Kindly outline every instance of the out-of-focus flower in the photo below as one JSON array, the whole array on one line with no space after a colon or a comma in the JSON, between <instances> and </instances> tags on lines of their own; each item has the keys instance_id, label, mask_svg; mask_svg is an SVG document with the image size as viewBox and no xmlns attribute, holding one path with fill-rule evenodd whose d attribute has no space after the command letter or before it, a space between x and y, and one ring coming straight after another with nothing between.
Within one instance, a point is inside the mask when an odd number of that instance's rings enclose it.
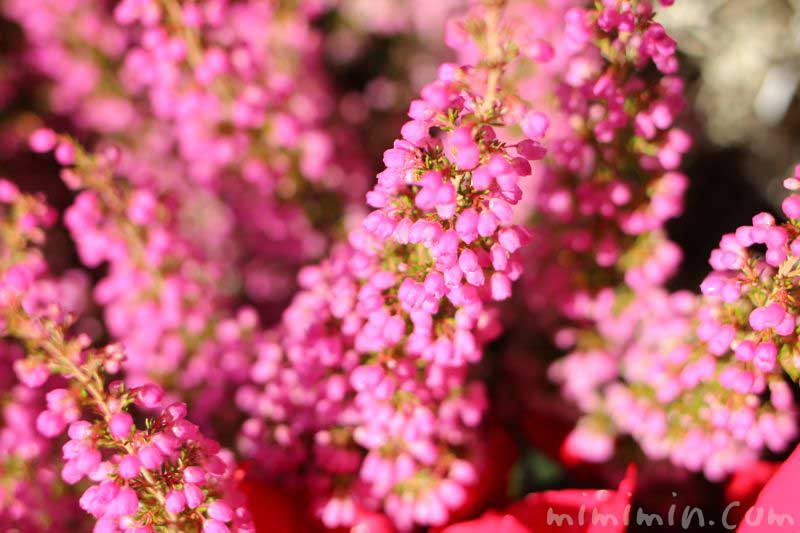
<instances>
[{"instance_id":1,"label":"out-of-focus flower","mask_svg":"<svg viewBox=\"0 0 800 533\"><path fill-rule=\"evenodd\" d=\"M622 533L627 529L630 502L636 482L636 469L631 465L616 490L587 490L573 489L533 493L501 512L491 511L475 520L450 525L441 530L441 533L490 533L494 532L523 533L537 533L548 530L563 531L570 533Z\"/></svg>"},{"instance_id":2,"label":"out-of-focus flower","mask_svg":"<svg viewBox=\"0 0 800 533\"><path fill-rule=\"evenodd\" d=\"M753 505L746 511L742 522L737 531L741 533L775 533L796 530L800 525L800 517L797 512L800 507L800 494L797 490L797 483L800 478L800 446L780 466L761 491ZM728 523L734 523L729 518Z\"/></svg>"},{"instance_id":3,"label":"out-of-focus flower","mask_svg":"<svg viewBox=\"0 0 800 533\"><path fill-rule=\"evenodd\" d=\"M733 504L727 519L727 523L741 523L747 510L754 505L764 487L781 467L782 462L759 460L741 468L734 473L725 485L725 501L729 504Z\"/></svg>"}]
</instances>

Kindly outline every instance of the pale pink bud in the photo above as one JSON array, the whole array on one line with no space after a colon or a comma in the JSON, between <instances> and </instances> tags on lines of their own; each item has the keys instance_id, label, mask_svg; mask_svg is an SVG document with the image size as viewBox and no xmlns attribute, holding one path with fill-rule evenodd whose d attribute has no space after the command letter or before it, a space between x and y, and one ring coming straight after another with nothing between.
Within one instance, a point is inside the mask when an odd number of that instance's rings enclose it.
<instances>
[{"instance_id":1,"label":"pale pink bud","mask_svg":"<svg viewBox=\"0 0 800 533\"><path fill-rule=\"evenodd\" d=\"M52 438L57 436L65 429L66 423L61 415L48 410L44 410L39 414L36 420L36 427L39 432L46 437Z\"/></svg>"},{"instance_id":2,"label":"pale pink bud","mask_svg":"<svg viewBox=\"0 0 800 533\"><path fill-rule=\"evenodd\" d=\"M784 199L782 203L782 209L785 214L788 218L795 219L800 219L800 195L796 194L793 194Z\"/></svg>"},{"instance_id":3,"label":"pale pink bud","mask_svg":"<svg viewBox=\"0 0 800 533\"><path fill-rule=\"evenodd\" d=\"M54 131L48 128L41 128L34 131L29 138L29 146L34 152L41 153L48 152L55 147L58 139Z\"/></svg>"}]
</instances>

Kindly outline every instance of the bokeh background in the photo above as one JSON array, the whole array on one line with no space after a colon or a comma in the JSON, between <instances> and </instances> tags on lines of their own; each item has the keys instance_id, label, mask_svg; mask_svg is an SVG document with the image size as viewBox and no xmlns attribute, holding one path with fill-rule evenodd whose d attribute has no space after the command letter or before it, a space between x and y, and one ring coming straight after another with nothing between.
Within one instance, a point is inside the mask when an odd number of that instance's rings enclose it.
<instances>
[{"instance_id":1,"label":"bokeh background","mask_svg":"<svg viewBox=\"0 0 800 533\"><path fill-rule=\"evenodd\" d=\"M707 256L724 232L747 222L759 210L777 211L781 195L781 183L800 156L800 0L679 0L658 17L678 43L691 106L682 121L696 141L685 168L691 180L684 216L668 224L670 235L684 250L685 260L670 288L696 289L707 270ZM339 95L339 113L354 126L360 144L371 157L374 172L379 170L380 156L402 124L408 100L434 75L436 65L449 56L443 39L444 19L464 6L464 0L343 0L332 3L317 23L324 35L325 59ZM93 134L52 111L47 104L52 85L44 74L31 68L22 30L7 17L6 5L0 12L0 175L14 178L24 190L44 190L50 203L60 208L68 205L72 195L56 177L58 171L49 158L31 156L23 139L44 120L50 126L70 133L91 144ZM545 488L604 485L624 467L625 455L603 469L569 470L547 456L559 433L548 437L530 434L524 421L515 436L502 437L498 447L521 450L509 488L519 494ZM725 489L659 462L643 466L640 479L650 500L637 502L649 509L660 510L676 501L701 507L713 515L724 507ZM512 361L486 368L497 402L519 402L518 392L535 385L543 392L530 400L528 416L552 416L552 420L531 418L530 426L548 422L553 429L573 415L554 390L548 393L544 365L521 376ZM64 230L51 239L51 261L57 271L79 264ZM508 340L521 332L510 331L492 349L506 352ZM538 339L527 339L526 349L537 350Z\"/></svg>"}]
</instances>

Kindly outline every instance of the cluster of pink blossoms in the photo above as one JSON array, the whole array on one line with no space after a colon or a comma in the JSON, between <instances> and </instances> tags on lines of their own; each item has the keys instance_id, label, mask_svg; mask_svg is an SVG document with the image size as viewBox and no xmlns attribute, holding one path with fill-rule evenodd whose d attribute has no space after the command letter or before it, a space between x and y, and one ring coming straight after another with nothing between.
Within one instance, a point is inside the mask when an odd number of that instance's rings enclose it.
<instances>
[{"instance_id":1,"label":"cluster of pink blossoms","mask_svg":"<svg viewBox=\"0 0 800 533\"><path fill-rule=\"evenodd\" d=\"M79 137L102 133L95 162L72 141L60 139L48 130L38 130L30 140L35 152L54 149L57 161L72 168L63 174L70 189L83 189L65 217L84 264L91 269L108 263L108 275L94 290L95 299L103 308L106 328L114 339L126 345L126 380L132 385L155 379L177 393L209 389L189 402L205 426L214 407L246 376L259 326L256 313L241 302L255 302L266 321L273 321L290 295L298 266L323 255L332 237L341 233L366 185L366 170L351 131L337 117L335 94L322 66L321 35L311 24L326 4L313 1L291 6L276 2L209 2L202 4L171 2L75 2L68 6L46 0L4 3L4 13L22 26L29 49L24 61L47 78L51 111L69 118Z\"/></svg>"},{"instance_id":2,"label":"cluster of pink blossoms","mask_svg":"<svg viewBox=\"0 0 800 533\"><path fill-rule=\"evenodd\" d=\"M39 249L44 236L41 226L52 221L51 212L34 198L20 194L12 184L2 180L0 188L7 227L3 228L0 276L0 331L9 341L25 347L24 357L15 356L13 366L21 395L45 386L44 402L35 418L36 438L28 432L12 437L4 433L5 446L15 445L11 452L25 461L45 452L51 445L40 438L55 439L66 430L69 438L62 448L63 465L59 477L71 486L86 478L92 482L80 498L79 507L96 518L94 532L150 532L166 528L183 531L196 529L211 533L254 531L249 515L234 485L232 456L212 440L203 436L196 425L186 420L186 406L182 403L165 404L163 389L153 384L128 389L120 380L107 383L105 376L119 372L125 355L114 344L92 351L88 335L70 335L73 319L69 309L62 307L70 298L46 299L61 296L57 290L48 291L47 268ZM8 513L16 525L35 518L42 506L32 506L27 517L12 508ZM33 474L43 482L48 474L47 462ZM135 406L145 416L143 425L134 423ZM146 416L155 409L158 416ZM25 496L25 490L17 489L20 496Z\"/></svg>"},{"instance_id":3,"label":"cluster of pink blossoms","mask_svg":"<svg viewBox=\"0 0 800 533\"><path fill-rule=\"evenodd\" d=\"M631 434L649 457L664 458L718 480L754 458L765 447L777 452L785 448L796 434L793 401L786 382L775 370L777 346L769 342L756 343L739 337L772 325L785 333L794 330L794 318L772 307L756 313L754 323L741 322L740 286L723 281L727 278L714 273L703 285L703 292L714 291L735 306L727 309L714 300L685 293L669 294L660 287L679 264L680 250L663 237L662 224L679 213L686 178L677 171L682 155L691 145L687 135L671 126L683 106L681 80L670 76L675 72L674 45L661 26L651 21L651 8L645 3L604 2L595 13L571 9L565 34L586 43L608 62L583 88L584 93L603 98L605 111L591 105L591 99L571 97L561 101L584 106L589 119L577 129L597 147L586 151L580 143L554 142L551 146L556 163L577 173L574 185L550 189L544 180L543 226L550 236L554 219L568 234L558 247L583 253L563 258L576 269L560 273L566 287L575 292L564 312L579 326L558 331L556 344L573 350L551 368L551 376L562 385L564 393L588 414L564 444L571 455L602 462L612 455L614 434ZM725 237L721 249L712 254L711 266L724 269L742 266L730 256L731 237ZM752 362L744 367L726 356L735 348ZM644 77L649 60L663 76L651 80ZM770 251L767 261L783 261L784 252ZM584 220L594 236L581 229L580 218L589 215ZM772 219L762 215L753 222L763 225ZM773 244L779 248L786 242L773 235ZM758 397L766 390L772 391L768 401ZM586 76L587 63L581 63L582 76ZM547 294L540 303L552 301Z\"/></svg>"},{"instance_id":4,"label":"cluster of pink blossoms","mask_svg":"<svg viewBox=\"0 0 800 533\"><path fill-rule=\"evenodd\" d=\"M257 301L284 301L296 270L281 271L280 265L299 265L324 255L328 238L340 228L342 212L361 201L368 175L350 130L338 119L334 92L322 69L321 37L311 22L325 4L314 0L291 5L276 1L186 3L122 1L114 9L115 22L129 29L137 37L125 56L119 75L125 90L133 97L146 97L159 149L150 142L139 151L149 152L155 148L166 159L178 157L181 173L192 183L208 189L224 205L241 248L239 262L247 295ZM151 168L132 170L131 180L138 183L142 173L159 172ZM139 166L146 157L136 157Z\"/></svg>"},{"instance_id":5,"label":"cluster of pink blossoms","mask_svg":"<svg viewBox=\"0 0 800 533\"><path fill-rule=\"evenodd\" d=\"M37 418L46 405L46 394L56 386L53 379L47 383L48 373L38 365L27 365L25 359L25 350L16 342L4 339L0 344L0 446L0 529L20 528L27 531L38 531L50 526L60 530L78 527L81 522L75 494L65 489L57 470L58 449L37 430ZM59 280L39 277L47 269L42 257L19 248L29 242L40 243L44 236L42 229L53 222L55 214L36 198L21 196L15 185L0 179L0 231L3 235L0 250L0 284L14 287L17 291L24 288L20 305L33 312L46 313L53 302L59 302L61 309L73 313L81 312L85 298L86 278L67 273ZM52 319L60 319L63 313L50 311ZM33 389L25 384L39 385Z\"/></svg>"},{"instance_id":6,"label":"cluster of pink blossoms","mask_svg":"<svg viewBox=\"0 0 800 533\"><path fill-rule=\"evenodd\" d=\"M173 195L172 209L182 221L181 232L223 267L227 281L224 290L273 306L269 314L274 319L289 296L298 266L323 255L332 237L341 233L342 219L360 204L368 173L349 128L339 119L334 91L322 65L321 35L312 25L325 4L313 1L291 6L280 2L210 2L204 5L174 2L120 2L116 5L81 1L69 3L38 0L31 2L6 2L3 8L8 17L22 25L27 42L25 65L47 77L51 111L68 117L79 135L103 134L103 143L112 141L122 150L117 172L134 185Z\"/></svg>"},{"instance_id":7,"label":"cluster of pink blossoms","mask_svg":"<svg viewBox=\"0 0 800 533\"><path fill-rule=\"evenodd\" d=\"M547 323L555 302L561 303L555 310L573 321L598 320L588 314L588 303L600 289L624 284L636 292L660 285L676 270L680 260L680 249L664 237L663 223L682 212L682 197L689 180L678 171L682 156L692 144L687 134L673 125L684 106L683 83L676 75L675 43L654 20L652 3L609 0L592 8L574 7L564 8L564 25L556 48L559 52L549 70L556 86L544 93L556 95L557 103L546 139L551 152L548 164L538 167L532 228L535 247L530 247L525 272L528 305ZM521 127L540 130L549 126L533 115ZM533 86L531 97L543 98ZM550 280L543 288L540 279Z\"/></svg>"},{"instance_id":8,"label":"cluster of pink blossoms","mask_svg":"<svg viewBox=\"0 0 800 533\"><path fill-rule=\"evenodd\" d=\"M133 125L136 111L135 106L118 87L111 68L119 63L128 45L128 37L123 29L113 24L110 14L102 2L82 0L63 2L52 0L7 0L0 5L3 16L19 24L27 42L19 60L28 72L42 76L51 81L38 88L47 110L55 115L68 116L79 129L107 134L118 134Z\"/></svg>"},{"instance_id":9,"label":"cluster of pink blossoms","mask_svg":"<svg viewBox=\"0 0 800 533\"><path fill-rule=\"evenodd\" d=\"M517 119L509 110L514 99L502 82L504 69L514 54L500 21L500 4L489 2L473 11L468 20L484 55L473 65L442 64L437 80L423 88L420 99L412 101L402 135L384 155L385 168L366 200L375 208L356 231L320 265L304 268L299 278L303 288L286 311L275 343L263 351L252 370L253 386L240 389L237 404L253 416L243 426L240 445L244 453L256 457L272 474L285 477L294 472L310 478L322 522L329 527L351 524L359 508L381 509L404 531L415 525L440 525L466 501L468 487L477 482L480 459L480 424L487 401L481 384L470 379L469 368L480 361L484 344L499 332L500 325L490 302L507 299L521 271L516 254L528 236L513 220L513 207L521 198L520 180L531 173L530 161L543 158L546 150L529 138L510 145L500 140L500 133Z\"/></svg>"},{"instance_id":10,"label":"cluster of pink blossoms","mask_svg":"<svg viewBox=\"0 0 800 533\"><path fill-rule=\"evenodd\" d=\"M258 317L252 309L244 307L230 317L225 314L231 309L230 297L218 288L225 282L221 265L182 234L180 223L170 210L176 200L174 196L143 187L134 187L116 175L119 151L110 146L97 154L87 153L72 139L42 128L31 136L31 147L38 152L53 150L58 161L63 165L62 178L70 189L79 191L63 219L76 243L79 256L85 265L93 268L108 262L108 274L93 289L94 300L103 307L105 325L109 333L126 347L125 380L130 387L152 382L167 384L170 394L193 393L203 388L203 395L189 397L194 417L208 427L215 406L231 392L231 387L245 380L254 349L243 338L258 327ZM216 421L230 426L235 422L236 413L229 413Z\"/></svg>"},{"instance_id":11,"label":"cluster of pink blossoms","mask_svg":"<svg viewBox=\"0 0 800 533\"><path fill-rule=\"evenodd\" d=\"M631 434L651 457L665 457L692 470L702 470L710 479L719 479L755 459L764 448L780 453L797 437L796 406L785 374L796 380L800 361L796 345L798 308L795 296L797 281L797 218L800 214L800 196L792 193L782 205L789 222L780 225L767 212L754 216L752 226L743 226L722 238L719 248L713 251L709 262L714 269L701 285L702 297L681 293L669 296L661 291L638 297L621 312L613 311L614 297L608 294L605 310L619 326L617 330L602 329L603 349L587 349L560 362L556 372L565 383L565 392L590 414L572 436L575 451L602 461L611 454L615 434ZM575 365L593 364L596 371L589 381L576 378ZM795 177L786 181L794 189L800 181Z\"/></svg>"}]
</instances>

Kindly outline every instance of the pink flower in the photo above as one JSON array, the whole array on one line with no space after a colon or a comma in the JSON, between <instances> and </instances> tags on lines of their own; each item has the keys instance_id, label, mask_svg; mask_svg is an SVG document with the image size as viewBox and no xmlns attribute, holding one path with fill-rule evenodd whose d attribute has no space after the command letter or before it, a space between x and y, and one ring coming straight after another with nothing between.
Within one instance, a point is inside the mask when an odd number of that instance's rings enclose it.
<instances>
[{"instance_id":1,"label":"pink flower","mask_svg":"<svg viewBox=\"0 0 800 533\"><path fill-rule=\"evenodd\" d=\"M477 213L474 209L470 208L461 212L457 219L456 226L456 230L459 236L464 242L468 244L474 241L478 236L478 231L479 217Z\"/></svg>"},{"instance_id":2,"label":"pink flower","mask_svg":"<svg viewBox=\"0 0 800 533\"><path fill-rule=\"evenodd\" d=\"M604 462L610 459L613 453L614 447L614 439L612 436L584 427L579 426L570 433L562 445L562 457L568 464L574 462L576 459L599 463Z\"/></svg>"},{"instance_id":3,"label":"pink flower","mask_svg":"<svg viewBox=\"0 0 800 533\"><path fill-rule=\"evenodd\" d=\"M227 533L231 530L221 521L214 519L209 519L204 522L203 527L203 533Z\"/></svg>"},{"instance_id":4,"label":"pink flower","mask_svg":"<svg viewBox=\"0 0 800 533\"><path fill-rule=\"evenodd\" d=\"M112 437L118 440L127 440L130 436L131 431L133 427L133 418L126 412L121 412L113 415L109 421L109 431Z\"/></svg>"},{"instance_id":5,"label":"pink flower","mask_svg":"<svg viewBox=\"0 0 800 533\"><path fill-rule=\"evenodd\" d=\"M521 126L526 136L531 139L539 139L545 135L549 127L550 123L549 118L544 113L538 112L529 112L524 118L521 123Z\"/></svg>"},{"instance_id":6,"label":"pink flower","mask_svg":"<svg viewBox=\"0 0 800 533\"><path fill-rule=\"evenodd\" d=\"M40 413L36 420L36 428L44 436L52 438L57 436L66 428L66 423L61 415L48 410L45 410Z\"/></svg>"},{"instance_id":7,"label":"pink flower","mask_svg":"<svg viewBox=\"0 0 800 533\"><path fill-rule=\"evenodd\" d=\"M19 380L23 382L26 386L34 388L42 386L46 382L50 375L50 373L46 365L31 359L19 359L13 363L14 370Z\"/></svg>"},{"instance_id":8,"label":"pink flower","mask_svg":"<svg viewBox=\"0 0 800 533\"><path fill-rule=\"evenodd\" d=\"M162 466L164 459L163 454L155 444L147 444L141 448L140 448L137 455L143 466L149 470L156 470Z\"/></svg>"},{"instance_id":9,"label":"pink flower","mask_svg":"<svg viewBox=\"0 0 800 533\"><path fill-rule=\"evenodd\" d=\"M106 516L119 517L133 515L137 512L139 505L138 497L135 491L127 487L122 487L118 492L105 511Z\"/></svg>"},{"instance_id":10,"label":"pink flower","mask_svg":"<svg viewBox=\"0 0 800 533\"><path fill-rule=\"evenodd\" d=\"M188 483L184 485L183 492L186 502L186 504L189 508L194 509L200 505L204 500L204 496L201 489L195 484Z\"/></svg>"},{"instance_id":11,"label":"pink flower","mask_svg":"<svg viewBox=\"0 0 800 533\"><path fill-rule=\"evenodd\" d=\"M547 150L540 144L529 139L518 142L517 149L519 154L529 160L537 161L545 157Z\"/></svg>"},{"instance_id":12,"label":"pink flower","mask_svg":"<svg viewBox=\"0 0 800 533\"><path fill-rule=\"evenodd\" d=\"M36 129L30 136L29 141L30 148L35 152L43 153L51 151L56 145L58 138L53 130L45 128Z\"/></svg>"},{"instance_id":13,"label":"pink flower","mask_svg":"<svg viewBox=\"0 0 800 533\"><path fill-rule=\"evenodd\" d=\"M229 505L221 501L214 501L209 504L207 511L208 515L214 519L224 522L229 522L234 518L233 511Z\"/></svg>"},{"instance_id":14,"label":"pink flower","mask_svg":"<svg viewBox=\"0 0 800 533\"><path fill-rule=\"evenodd\" d=\"M205 483L206 477L205 473L200 467L191 466L184 469L183 476L186 482L201 485Z\"/></svg>"},{"instance_id":15,"label":"pink flower","mask_svg":"<svg viewBox=\"0 0 800 533\"><path fill-rule=\"evenodd\" d=\"M132 479L138 476L141 471L141 461L134 455L127 455L121 459L118 465L118 474L124 479Z\"/></svg>"},{"instance_id":16,"label":"pink flower","mask_svg":"<svg viewBox=\"0 0 800 533\"><path fill-rule=\"evenodd\" d=\"M135 400L138 405L147 408L154 408L160 406L163 396L163 390L158 386L154 384L148 384L136 389L135 394Z\"/></svg>"},{"instance_id":17,"label":"pink flower","mask_svg":"<svg viewBox=\"0 0 800 533\"><path fill-rule=\"evenodd\" d=\"M182 512L186 505L186 498L181 490L177 490L173 489L167 494L165 502L165 508L170 512L176 514Z\"/></svg>"},{"instance_id":18,"label":"pink flower","mask_svg":"<svg viewBox=\"0 0 800 533\"><path fill-rule=\"evenodd\" d=\"M783 200L782 205L782 210L786 216L792 219L800 219L800 195L797 194L793 194L788 196Z\"/></svg>"}]
</instances>

